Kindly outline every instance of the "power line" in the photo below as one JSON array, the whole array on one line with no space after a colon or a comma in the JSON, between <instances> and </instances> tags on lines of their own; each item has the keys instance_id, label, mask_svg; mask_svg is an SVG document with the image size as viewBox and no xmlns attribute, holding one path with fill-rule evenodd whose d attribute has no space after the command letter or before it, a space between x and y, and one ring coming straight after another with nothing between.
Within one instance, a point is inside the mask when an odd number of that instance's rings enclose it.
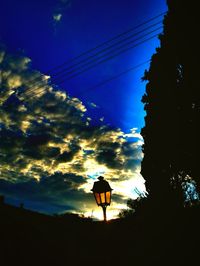
<instances>
[{"instance_id":1,"label":"power line","mask_svg":"<svg viewBox=\"0 0 200 266\"><path fill-rule=\"evenodd\" d=\"M79 93L82 94L83 94L91 90L95 90L95 89L104 85L128 73L135 70L144 65L150 62L150 59L146 61L137 65L126 70L114 76L113 76L110 78L94 86L82 91L82 92Z\"/></svg>"},{"instance_id":2,"label":"power line","mask_svg":"<svg viewBox=\"0 0 200 266\"><path fill-rule=\"evenodd\" d=\"M96 58L95 57L100 54L106 51L119 44L123 41L130 39L129 37L123 40L122 40L115 44L107 48L106 48L99 52L91 56L90 56L84 60L81 61L76 64L72 65L71 67L75 67L77 64L77 68L73 69L72 70L65 73L66 70L70 70L70 66L64 70L56 74L58 74L57 80L54 80L54 82L57 82L62 76L72 74L78 70L81 69L86 66L92 64L90 63L94 63L100 59L103 58L111 53L115 52L115 50L118 50L141 39L158 30L162 28L162 26L159 27L151 31L146 33L139 37L124 44L120 46L115 49L115 48L107 53L104 54ZM134 34L132 37L137 35L147 30L153 26L157 25L158 23L155 24L150 26L151 27L146 28L143 30ZM35 83L34 86L39 85L40 85L41 81ZM28 93L31 92L32 92L32 89L30 87L27 91ZM87 62L90 58L94 58L94 59ZM86 63L79 66L78 65L85 62L86 60ZM60 77L59 78L59 74L64 74Z\"/></svg>"},{"instance_id":3,"label":"power line","mask_svg":"<svg viewBox=\"0 0 200 266\"><path fill-rule=\"evenodd\" d=\"M74 61L87 54L94 51L103 46L129 33L144 25L145 25L154 20L162 16L168 12L166 11L165 11L147 20L142 23L138 24L138 25L133 27L126 31L119 34L100 44L96 46L95 47L88 50L69 60L65 62L59 66L51 69L52 72L53 70L63 66Z\"/></svg>"},{"instance_id":4,"label":"power line","mask_svg":"<svg viewBox=\"0 0 200 266\"><path fill-rule=\"evenodd\" d=\"M113 44L108 47L107 47L92 55L74 64L69 66L69 67L63 69L62 71L55 73L55 75L59 75L58 76L69 69L70 69L77 66L78 65L84 63L84 62L89 60L90 59L94 58L99 55L116 46L142 33L149 29L150 29L156 26L162 22L163 21L160 21L156 23L151 25L144 29L129 36L124 39L121 40L116 43ZM124 44L125 45L127 45L135 41L135 40L129 42ZM144 36L146 36L145 34Z\"/></svg>"},{"instance_id":5,"label":"power line","mask_svg":"<svg viewBox=\"0 0 200 266\"><path fill-rule=\"evenodd\" d=\"M108 53L100 57L99 57L95 60L93 60L83 65L81 68L85 66L89 65L89 66L78 72L73 75L70 76L65 78L62 80L58 79L56 82L62 83L67 80L69 80L91 69L92 68L96 67L96 66L105 62L123 53L140 45L151 39L155 38L159 34L156 34L134 45L124 49L113 55L109 56L110 54L112 52L115 52L115 50L118 50L124 47L124 45L122 45L116 49L115 49ZM135 41L137 41L162 28L163 27L159 27L152 31L147 33L140 37L134 40ZM27 95L29 95L31 92L32 94L33 89L30 88L28 91ZM132 41L127 44L134 43ZM104 59L102 60L98 62L99 59ZM73 74L73 71L72 71L67 74L71 73ZM90 65L91 63L96 63L91 65ZM108 56L109 57L103 58L106 56ZM77 71L79 69L78 67Z\"/></svg>"},{"instance_id":6,"label":"power line","mask_svg":"<svg viewBox=\"0 0 200 266\"><path fill-rule=\"evenodd\" d=\"M128 69L124 71L119 73L120 74L115 75L108 79L107 79L100 83L87 89L86 89L79 93L82 94L83 94L91 90L95 90L95 89L104 85L112 81L113 80L118 78L130 72L135 70L144 65L150 62L150 58L149 60L143 62ZM38 94L37 95L37 96L42 94L43 92L43 91Z\"/></svg>"},{"instance_id":7,"label":"power line","mask_svg":"<svg viewBox=\"0 0 200 266\"><path fill-rule=\"evenodd\" d=\"M91 52L96 50L101 47L107 44L112 41L117 39L129 33L142 26L147 24L152 21L166 14L166 12L163 12L153 17L148 20L147 20L140 24L122 33L117 35L110 39L102 43L91 49L87 50L87 51L82 53L68 61L67 61L60 65L56 67L55 67L48 71L49 72L54 70L55 69L60 68L65 65L76 60L77 59ZM35 78L31 81L30 82L37 80L41 78L41 74L39 77Z\"/></svg>"},{"instance_id":8,"label":"power line","mask_svg":"<svg viewBox=\"0 0 200 266\"><path fill-rule=\"evenodd\" d=\"M158 36L157 35L157 34L153 36L133 46L132 47L131 49L140 45L143 43L144 43ZM117 55L112 55L109 59L107 58L101 61L96 64L95 63L95 66L106 61L107 61L112 58L116 56ZM78 73L79 75L83 73L91 68L95 67L94 66L94 65L92 66L91 66ZM41 92L38 93L37 96L41 94L45 91L46 88L41 88ZM65 79L64 79L60 81L59 82L59 83L63 83L67 80ZM75 75L70 77L70 79L74 77L78 75L77 74ZM124 49L125 51L128 49ZM69 78L66 79L68 80L69 80Z\"/></svg>"},{"instance_id":9,"label":"power line","mask_svg":"<svg viewBox=\"0 0 200 266\"><path fill-rule=\"evenodd\" d=\"M158 36L158 34L154 35L134 45L128 48L124 49L119 52L104 59L91 66L90 66L75 74L71 76L67 77L60 81L59 82L59 83L63 83L64 81L69 80L76 77L77 76L97 66L98 65L108 61L109 60L123 53L140 45Z\"/></svg>"}]
</instances>

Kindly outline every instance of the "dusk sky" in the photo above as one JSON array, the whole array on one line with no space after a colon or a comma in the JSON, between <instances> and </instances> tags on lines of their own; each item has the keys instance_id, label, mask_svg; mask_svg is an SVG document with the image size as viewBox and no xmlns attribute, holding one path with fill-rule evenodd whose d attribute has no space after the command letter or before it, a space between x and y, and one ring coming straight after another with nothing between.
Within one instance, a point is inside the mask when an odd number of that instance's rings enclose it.
<instances>
[{"instance_id":1,"label":"dusk sky","mask_svg":"<svg viewBox=\"0 0 200 266\"><path fill-rule=\"evenodd\" d=\"M96 206L91 190L93 183L99 175L103 175L113 189L113 201L108 210L108 218L116 217L121 208L126 208L126 202L128 198L136 198L135 187L142 193L145 189L144 181L140 174L140 165L142 158L141 146L143 141L139 133L144 124L145 114L141 100L146 85L141 81L144 71L148 69L149 63L142 64L150 59L159 43L158 38L150 38L162 32L162 15L113 41L102 46L69 63L72 59L120 34L130 30L168 10L164 0L117 0L97 1L91 0L48 0L42 1L8 0L1 3L0 14L0 155L0 194L5 195L7 202L17 205L22 202L28 208L38 211L52 214L68 211L98 218L102 216L101 209ZM127 51L116 56L113 55L127 48ZM135 70L120 75L132 68ZM106 60L105 54L113 59ZM96 86L108 80L103 86ZM135 38L127 37L135 33ZM99 61L94 61L98 53ZM126 42L121 41L123 38L127 38ZM120 41L119 46L113 45ZM105 50L112 45L111 50ZM132 50L128 48L137 45ZM105 61L95 66L101 60ZM87 63L91 58L92 64ZM99 52L104 49L104 54ZM78 65L81 59L83 63ZM82 71L90 67L87 71Z\"/></svg>"}]
</instances>

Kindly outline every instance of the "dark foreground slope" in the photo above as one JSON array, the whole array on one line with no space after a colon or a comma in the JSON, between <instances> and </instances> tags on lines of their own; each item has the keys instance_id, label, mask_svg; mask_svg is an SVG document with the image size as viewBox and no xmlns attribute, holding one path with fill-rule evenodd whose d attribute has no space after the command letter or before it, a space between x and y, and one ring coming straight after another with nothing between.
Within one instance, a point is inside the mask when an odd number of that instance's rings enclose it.
<instances>
[{"instance_id":1,"label":"dark foreground slope","mask_svg":"<svg viewBox=\"0 0 200 266\"><path fill-rule=\"evenodd\" d=\"M52 217L1 204L0 209L0 241L1 245L0 260L0 265L4 266L11 265L71 265L192 265L198 257L199 249L199 208L187 209L180 209L168 214L157 214L149 212L142 212L127 220L118 220L112 221L106 224L85 219L80 219L76 217L68 215L65 217Z\"/></svg>"}]
</instances>

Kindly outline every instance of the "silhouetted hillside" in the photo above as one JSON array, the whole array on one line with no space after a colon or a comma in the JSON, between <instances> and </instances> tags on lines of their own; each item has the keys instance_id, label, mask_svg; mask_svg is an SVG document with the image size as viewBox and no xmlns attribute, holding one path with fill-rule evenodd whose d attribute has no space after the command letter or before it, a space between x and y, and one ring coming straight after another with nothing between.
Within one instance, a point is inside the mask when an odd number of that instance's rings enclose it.
<instances>
[{"instance_id":1,"label":"silhouetted hillside","mask_svg":"<svg viewBox=\"0 0 200 266\"><path fill-rule=\"evenodd\" d=\"M1 265L95 265L131 265L135 264L144 265L163 265L165 261L169 265L184 265L184 263L194 261L198 253L199 226L198 208L180 209L173 212L160 215L153 213L151 214L142 209L135 215L131 218L111 221L106 224L102 222L94 222L89 219L79 218L73 215L55 216L48 216L6 205L1 205L0 210L1 260Z\"/></svg>"}]
</instances>

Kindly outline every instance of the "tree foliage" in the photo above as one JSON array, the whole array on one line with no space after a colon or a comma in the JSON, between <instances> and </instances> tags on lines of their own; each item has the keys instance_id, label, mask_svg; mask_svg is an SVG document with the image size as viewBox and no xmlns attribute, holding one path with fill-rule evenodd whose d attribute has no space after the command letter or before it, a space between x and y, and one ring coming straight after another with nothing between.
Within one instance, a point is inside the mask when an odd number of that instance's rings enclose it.
<instances>
[{"instance_id":1,"label":"tree foliage","mask_svg":"<svg viewBox=\"0 0 200 266\"><path fill-rule=\"evenodd\" d=\"M119 218L127 218L132 217L135 213L139 214L138 213L142 208L144 209L146 201L147 198L141 195L136 199L131 199L131 198L127 200L127 209L123 209L119 214Z\"/></svg>"},{"instance_id":2,"label":"tree foliage","mask_svg":"<svg viewBox=\"0 0 200 266\"><path fill-rule=\"evenodd\" d=\"M159 36L160 42L160 47L156 49L156 53L152 56L149 70L144 73L143 80L147 81L146 91L142 99L146 111L145 126L141 132L145 143L143 147L144 157L142 163L141 173L146 181L147 189L154 203L170 206L181 203L184 198L182 186L186 175L190 176L199 189L200 183L198 162L199 160L198 152L200 133L200 127L198 127L200 120L200 104L199 71L200 52L199 24L199 16L198 1L192 0L188 2L187 0L167 0L169 10L164 19L164 32Z\"/></svg>"}]
</instances>

